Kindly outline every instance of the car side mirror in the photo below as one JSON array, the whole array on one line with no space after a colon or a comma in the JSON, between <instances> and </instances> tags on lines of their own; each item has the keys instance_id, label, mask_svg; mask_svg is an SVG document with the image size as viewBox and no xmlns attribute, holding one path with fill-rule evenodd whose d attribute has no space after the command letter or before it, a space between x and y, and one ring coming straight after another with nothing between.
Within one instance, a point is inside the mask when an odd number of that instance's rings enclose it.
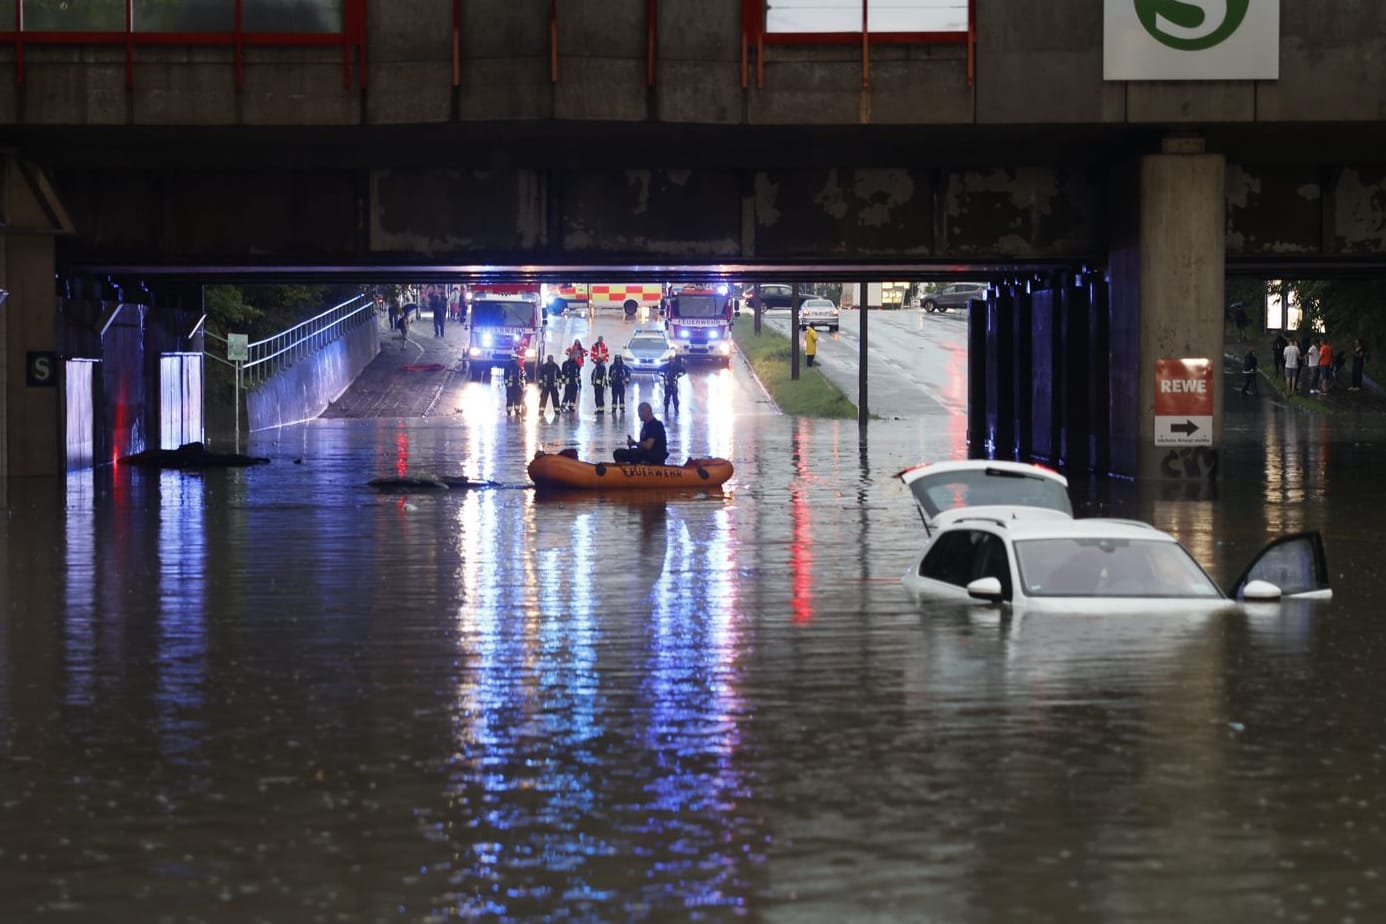
<instances>
[{"instance_id":1,"label":"car side mirror","mask_svg":"<svg viewBox=\"0 0 1386 924\"><path fill-rule=\"evenodd\" d=\"M1003 597L1003 590L1000 580L995 577L982 577L971 582L965 587L969 595L974 599L991 603L1000 603Z\"/></svg>"},{"instance_id":2,"label":"car side mirror","mask_svg":"<svg viewBox=\"0 0 1386 924\"><path fill-rule=\"evenodd\" d=\"M1281 588L1267 581L1261 580L1254 580L1247 583L1242 590L1242 599L1251 602L1274 602L1280 600L1282 596Z\"/></svg>"}]
</instances>

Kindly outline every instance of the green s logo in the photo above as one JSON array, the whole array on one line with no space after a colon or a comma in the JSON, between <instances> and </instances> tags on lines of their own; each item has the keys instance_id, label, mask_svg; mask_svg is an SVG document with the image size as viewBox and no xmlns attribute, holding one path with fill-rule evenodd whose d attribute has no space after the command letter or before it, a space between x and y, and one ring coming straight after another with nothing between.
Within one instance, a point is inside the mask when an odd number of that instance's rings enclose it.
<instances>
[{"instance_id":1,"label":"green s logo","mask_svg":"<svg viewBox=\"0 0 1386 924\"><path fill-rule=\"evenodd\" d=\"M1202 51L1222 43L1234 34L1244 21L1249 8L1250 0L1133 0L1137 15L1145 29L1158 41L1171 48L1187 51Z\"/></svg>"}]
</instances>

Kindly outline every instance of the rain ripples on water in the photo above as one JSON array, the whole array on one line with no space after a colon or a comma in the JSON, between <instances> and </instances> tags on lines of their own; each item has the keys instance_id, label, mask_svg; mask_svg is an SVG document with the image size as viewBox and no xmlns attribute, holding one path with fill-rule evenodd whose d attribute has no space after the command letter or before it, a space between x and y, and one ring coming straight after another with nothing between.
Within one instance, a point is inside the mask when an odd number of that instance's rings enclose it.
<instances>
[{"instance_id":1,"label":"rain ripples on water","mask_svg":"<svg viewBox=\"0 0 1386 924\"><path fill-rule=\"evenodd\" d=\"M556 423L327 421L285 431L257 448L276 459L267 467L196 475L106 470L16 494L0 532L0 885L6 923L45 920L305 921L310 920L694 920L1369 921L1386 910L1386 727L1379 704L1384 646L1378 582L1386 440L1369 432L1343 438L1306 419L1236 436L1217 492L1125 483L1075 484L1080 507L1148 519L1173 532L1225 583L1269 536L1303 527L1324 529L1339 596L1331 605L1262 608L1213 616L1005 617L990 609L916 606L897 584L921 530L894 472L921 459L956 456L955 427L874 422L864 451L854 423L804 422L761 413L673 433L737 460L738 474L724 495L547 498L520 487L377 495L364 482L399 470L458 472L517 486L533 449L555 443ZM589 422L562 438L589 452L610 446L624 426Z\"/></svg>"}]
</instances>

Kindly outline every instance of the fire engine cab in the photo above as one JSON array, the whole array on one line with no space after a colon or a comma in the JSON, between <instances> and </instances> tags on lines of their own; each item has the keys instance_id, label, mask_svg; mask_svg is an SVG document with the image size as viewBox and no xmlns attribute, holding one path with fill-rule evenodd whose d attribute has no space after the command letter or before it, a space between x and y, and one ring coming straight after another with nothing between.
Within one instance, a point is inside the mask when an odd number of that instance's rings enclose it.
<instances>
[{"instance_id":1,"label":"fire engine cab","mask_svg":"<svg viewBox=\"0 0 1386 924\"><path fill-rule=\"evenodd\" d=\"M526 364L535 360L540 339L541 311L540 286L521 284L484 284L471 286L469 342L466 353L468 378L480 381L492 368L501 367L518 355Z\"/></svg>"},{"instance_id":2,"label":"fire engine cab","mask_svg":"<svg viewBox=\"0 0 1386 924\"><path fill-rule=\"evenodd\" d=\"M704 359L717 362L725 366L730 366L733 303L726 285L684 285L672 287L667 302L666 326L675 350L687 359Z\"/></svg>"}]
</instances>

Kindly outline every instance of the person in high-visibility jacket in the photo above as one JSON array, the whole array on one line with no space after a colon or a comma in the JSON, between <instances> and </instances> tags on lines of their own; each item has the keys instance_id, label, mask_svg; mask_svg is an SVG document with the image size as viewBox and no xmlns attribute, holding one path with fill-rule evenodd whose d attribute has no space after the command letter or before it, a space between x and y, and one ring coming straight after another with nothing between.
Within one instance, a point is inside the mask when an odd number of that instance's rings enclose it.
<instances>
[{"instance_id":1,"label":"person in high-visibility jacket","mask_svg":"<svg viewBox=\"0 0 1386 924\"><path fill-rule=\"evenodd\" d=\"M613 414L619 411L624 412L626 387L631 380L632 376L630 369L624 362L622 357L618 354L613 360L608 373L609 386L611 393L611 406Z\"/></svg>"},{"instance_id":2,"label":"person in high-visibility jacket","mask_svg":"<svg viewBox=\"0 0 1386 924\"><path fill-rule=\"evenodd\" d=\"M564 388L562 411L575 411L578 397L578 387L580 380L580 366L570 353L561 367L560 373Z\"/></svg>"},{"instance_id":3,"label":"person in high-visibility jacket","mask_svg":"<svg viewBox=\"0 0 1386 924\"><path fill-rule=\"evenodd\" d=\"M605 411L605 391L608 384L608 372L606 364L603 360L596 358L595 345L593 349L594 362L590 378L592 387L596 415L602 415Z\"/></svg>"},{"instance_id":4,"label":"person in high-visibility jacket","mask_svg":"<svg viewBox=\"0 0 1386 924\"><path fill-rule=\"evenodd\" d=\"M506 393L506 414L521 413L523 409L523 393L525 382L525 376L520 357L515 356L507 364L504 371L504 382Z\"/></svg>"},{"instance_id":5,"label":"person in high-visibility jacket","mask_svg":"<svg viewBox=\"0 0 1386 924\"><path fill-rule=\"evenodd\" d=\"M805 333L805 351L808 367L813 367L815 360L819 335L816 328L810 326Z\"/></svg>"},{"instance_id":6,"label":"person in high-visibility jacket","mask_svg":"<svg viewBox=\"0 0 1386 924\"><path fill-rule=\"evenodd\" d=\"M540 387L540 402L539 407L541 414L551 402L556 411L561 409L559 399L558 384L561 374L560 368L556 362L553 355L549 354L546 361L540 368L538 374L538 380Z\"/></svg>"},{"instance_id":7,"label":"person in high-visibility jacket","mask_svg":"<svg viewBox=\"0 0 1386 924\"><path fill-rule=\"evenodd\" d=\"M610 359L608 346L605 344L603 336L599 336L589 351L593 362L609 363Z\"/></svg>"}]
</instances>

